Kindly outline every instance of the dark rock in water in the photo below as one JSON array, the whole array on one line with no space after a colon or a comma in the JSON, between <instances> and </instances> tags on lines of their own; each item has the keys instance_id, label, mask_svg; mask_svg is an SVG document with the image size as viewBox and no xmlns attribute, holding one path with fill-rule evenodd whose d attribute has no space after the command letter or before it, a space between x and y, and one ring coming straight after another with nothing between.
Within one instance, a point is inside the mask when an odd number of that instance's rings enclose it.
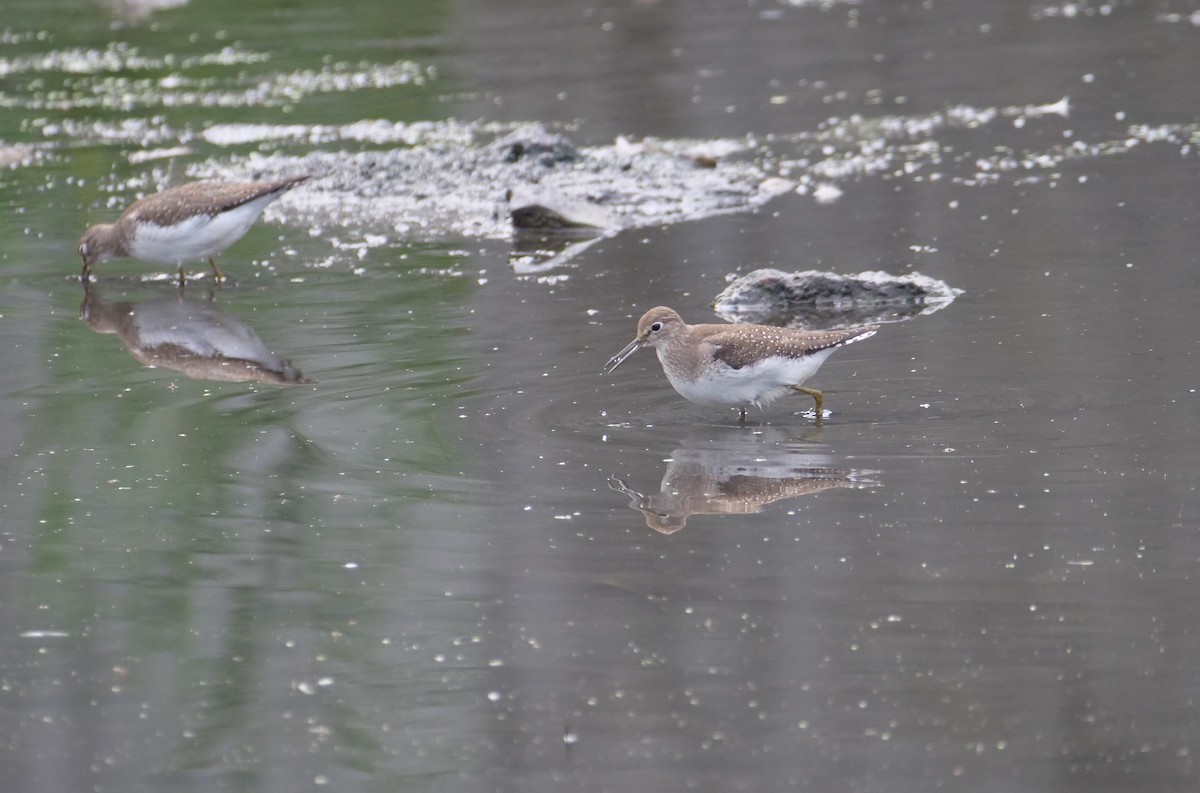
<instances>
[{"instance_id":1,"label":"dark rock in water","mask_svg":"<svg viewBox=\"0 0 1200 793\"><path fill-rule=\"evenodd\" d=\"M619 220L602 207L582 199L574 199L554 190L546 189L518 188L509 192L509 209L514 228L545 230L551 231L613 229L621 226Z\"/></svg>"},{"instance_id":2,"label":"dark rock in water","mask_svg":"<svg viewBox=\"0 0 1200 793\"><path fill-rule=\"evenodd\" d=\"M531 124L515 130L495 141L491 147L497 151L503 161L514 163L526 159L534 159L543 166L550 167L561 162L572 162L579 159L580 155L575 146L564 136L548 132L545 128L538 124Z\"/></svg>"},{"instance_id":3,"label":"dark rock in water","mask_svg":"<svg viewBox=\"0 0 1200 793\"><path fill-rule=\"evenodd\" d=\"M773 269L759 269L736 279L715 298L713 306L716 313L727 321L826 329L897 320L934 312L946 306L963 292L941 281L915 273L895 276L879 270L847 275L817 271L785 272Z\"/></svg>"},{"instance_id":4,"label":"dark rock in water","mask_svg":"<svg viewBox=\"0 0 1200 793\"><path fill-rule=\"evenodd\" d=\"M580 225L571 221L561 213L541 204L535 203L511 207L511 218L515 228L538 229L551 229L576 228Z\"/></svg>"}]
</instances>

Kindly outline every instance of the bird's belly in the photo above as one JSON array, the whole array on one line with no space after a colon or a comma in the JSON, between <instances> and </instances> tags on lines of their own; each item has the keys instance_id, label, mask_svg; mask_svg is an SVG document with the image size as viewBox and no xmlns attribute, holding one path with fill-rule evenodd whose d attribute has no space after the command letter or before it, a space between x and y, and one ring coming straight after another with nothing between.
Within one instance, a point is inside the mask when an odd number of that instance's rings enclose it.
<instances>
[{"instance_id":1,"label":"bird's belly","mask_svg":"<svg viewBox=\"0 0 1200 793\"><path fill-rule=\"evenodd\" d=\"M204 215L193 217L171 226L160 226L144 222L139 226L130 247L130 254L137 259L161 264L180 265L194 261L207 259L223 251L243 236L261 213L263 207L247 204L233 210L211 217Z\"/></svg>"},{"instance_id":2,"label":"bird's belly","mask_svg":"<svg viewBox=\"0 0 1200 793\"><path fill-rule=\"evenodd\" d=\"M735 406L749 404L762 407L791 392L794 386L801 384L815 374L832 349L796 359L771 359L734 369L722 363L710 366L701 377L689 378L664 366L664 371L675 390L686 399L701 404L717 406Z\"/></svg>"}]
</instances>

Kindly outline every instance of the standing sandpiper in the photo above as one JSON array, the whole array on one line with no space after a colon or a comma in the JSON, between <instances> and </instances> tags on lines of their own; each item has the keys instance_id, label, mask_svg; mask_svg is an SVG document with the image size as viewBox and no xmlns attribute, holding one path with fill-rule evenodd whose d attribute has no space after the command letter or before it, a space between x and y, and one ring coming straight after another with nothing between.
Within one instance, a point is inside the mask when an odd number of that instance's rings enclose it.
<instances>
[{"instance_id":1,"label":"standing sandpiper","mask_svg":"<svg viewBox=\"0 0 1200 793\"><path fill-rule=\"evenodd\" d=\"M113 224L97 224L88 229L80 240L79 251L83 261L82 280L87 281L93 266L116 258L128 256L154 263L178 266L180 283L184 282L183 264L207 259L217 280L225 280L213 258L243 236L259 217L267 205L281 197L287 191L311 177L304 175L288 179L266 182L200 182L182 185L143 198L130 205Z\"/></svg>"},{"instance_id":2,"label":"standing sandpiper","mask_svg":"<svg viewBox=\"0 0 1200 793\"><path fill-rule=\"evenodd\" d=\"M605 364L604 373L610 373L635 352L646 346L654 347L667 378L678 393L688 400L706 405L740 407L740 422L746 421L746 404L760 408L790 392L801 392L814 397L817 421L822 422L823 393L802 385L837 348L871 336L878 330L878 325L841 330L811 331L752 324L711 324L689 325L672 309L660 306L649 310L639 319L637 337Z\"/></svg>"}]
</instances>

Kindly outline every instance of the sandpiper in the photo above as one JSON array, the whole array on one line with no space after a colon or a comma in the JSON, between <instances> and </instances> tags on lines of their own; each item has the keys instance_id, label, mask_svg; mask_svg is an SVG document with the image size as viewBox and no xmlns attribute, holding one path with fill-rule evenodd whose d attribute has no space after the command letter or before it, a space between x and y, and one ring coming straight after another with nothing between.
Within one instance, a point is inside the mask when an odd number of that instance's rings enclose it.
<instances>
[{"instance_id":1,"label":"sandpiper","mask_svg":"<svg viewBox=\"0 0 1200 793\"><path fill-rule=\"evenodd\" d=\"M610 373L635 352L644 347L654 347L669 382L680 395L691 401L706 405L740 407L740 421L746 421L746 404L761 408L789 392L801 392L814 397L817 422L822 421L823 393L801 385L816 373L824 361L839 347L870 337L878 330L878 325L839 330L811 331L752 324L710 324L688 325L677 312L660 305L649 310L640 318L636 337L605 364L604 373Z\"/></svg>"},{"instance_id":2,"label":"sandpiper","mask_svg":"<svg viewBox=\"0 0 1200 793\"><path fill-rule=\"evenodd\" d=\"M113 224L97 224L88 229L80 240L79 252L83 260L82 280L87 281L93 266L116 258L130 256L144 261L178 266L181 285L184 281L183 264L207 259L217 280L225 280L213 258L243 236L259 217L267 205L310 177L304 175L283 180L262 182L199 182L182 185L143 198L130 205Z\"/></svg>"}]
</instances>

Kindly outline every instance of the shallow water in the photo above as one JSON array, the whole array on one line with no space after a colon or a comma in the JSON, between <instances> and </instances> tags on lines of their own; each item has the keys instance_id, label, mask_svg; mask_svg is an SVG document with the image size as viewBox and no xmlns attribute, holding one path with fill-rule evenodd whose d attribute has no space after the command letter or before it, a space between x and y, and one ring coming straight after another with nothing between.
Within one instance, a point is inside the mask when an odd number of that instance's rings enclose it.
<instances>
[{"instance_id":1,"label":"shallow water","mask_svg":"<svg viewBox=\"0 0 1200 793\"><path fill-rule=\"evenodd\" d=\"M138 16L68 1L18 3L0 38L0 140L28 161L0 172L0 328L0 737L0 767L13 790L647 790L1068 791L1193 790L1196 783L1199 540L1195 243L1198 28L1185 5L783 3L448 5L182 4ZM220 259L233 284L189 283L186 298L210 303L316 382L288 387L203 380L136 361L117 335L95 333L82 320L76 239L139 195L213 166L251 169L256 158L403 146L329 131L372 120L458 123L479 135L530 120L551 126L583 146L610 146L615 138L746 142L745 159L800 186L757 209L620 232L550 264L555 244L300 222L281 205ZM709 305L731 275L758 269L921 272L965 291L954 303L834 354L814 379L831 413L818 427L806 397L738 417L680 400L646 351L606 378L598 372L649 306L669 303L691 321L714 321ZM97 268L96 292L108 301L151 302L178 297L170 271L119 260ZM292 126L291 136L234 140L204 131L238 125Z\"/></svg>"}]
</instances>

